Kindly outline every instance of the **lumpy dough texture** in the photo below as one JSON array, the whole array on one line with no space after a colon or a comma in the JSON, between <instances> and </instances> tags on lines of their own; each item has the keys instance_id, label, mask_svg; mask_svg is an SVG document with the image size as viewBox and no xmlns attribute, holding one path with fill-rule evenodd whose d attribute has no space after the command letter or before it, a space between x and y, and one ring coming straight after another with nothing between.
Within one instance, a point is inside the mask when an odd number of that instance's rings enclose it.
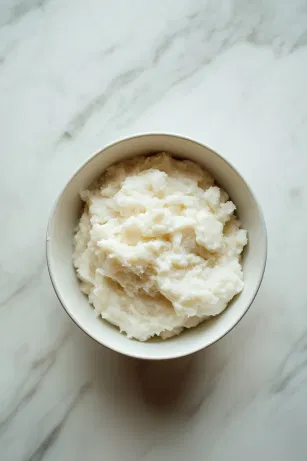
<instances>
[{"instance_id":1,"label":"lumpy dough texture","mask_svg":"<svg viewBox=\"0 0 307 461\"><path fill-rule=\"evenodd\" d=\"M177 160L166 154L162 153L147 157L139 157L109 167L102 177L88 190L84 191L81 195L85 205L75 236L74 265L81 283L81 289L88 297L99 316L117 326L129 337L144 341L156 335L164 339L178 334L185 328L193 327L207 318L221 313L233 297L242 290L244 286L240 255L247 242L247 232L242 229L234 213L236 207L228 198L227 193L214 184L214 180L204 169L194 162Z\"/></svg>"}]
</instances>

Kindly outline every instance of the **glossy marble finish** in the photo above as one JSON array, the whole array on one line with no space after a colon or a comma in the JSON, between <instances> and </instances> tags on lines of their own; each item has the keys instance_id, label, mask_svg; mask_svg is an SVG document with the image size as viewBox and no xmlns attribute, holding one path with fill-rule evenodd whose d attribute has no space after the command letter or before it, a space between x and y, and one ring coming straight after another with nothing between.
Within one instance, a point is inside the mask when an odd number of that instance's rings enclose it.
<instances>
[{"instance_id":1,"label":"glossy marble finish","mask_svg":"<svg viewBox=\"0 0 307 461\"><path fill-rule=\"evenodd\" d=\"M234 0L114 0L2 0L0 7L0 95L1 145L0 192L1 221L0 234L0 461L166 460L248 461L305 461L307 457L306 417L307 411L307 287L306 279L307 229L307 137L307 0L266 0L262 1ZM266 274L258 296L246 317L228 336L209 349L183 359L152 363L125 358L97 345L74 325L61 308L50 284L45 262L45 228L54 200L72 172L96 150L121 137L149 131L178 133L201 141L220 152L238 168L253 188L263 208L268 228L269 250Z\"/></svg>"}]
</instances>

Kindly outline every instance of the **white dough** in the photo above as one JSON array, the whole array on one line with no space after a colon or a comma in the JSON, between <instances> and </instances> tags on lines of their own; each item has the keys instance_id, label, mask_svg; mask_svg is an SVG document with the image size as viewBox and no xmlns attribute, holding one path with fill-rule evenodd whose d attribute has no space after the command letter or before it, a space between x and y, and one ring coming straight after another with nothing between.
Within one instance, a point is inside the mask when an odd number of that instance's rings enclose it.
<instances>
[{"instance_id":1,"label":"white dough","mask_svg":"<svg viewBox=\"0 0 307 461\"><path fill-rule=\"evenodd\" d=\"M116 326L129 337L143 341L155 335L166 338L180 333L184 327L189 328L195 326L206 318L221 313L233 297L242 290L244 286L240 255L247 242L247 232L241 228L234 214L235 206L228 198L226 192L214 185L214 180L205 170L194 162L177 160L163 153L148 157L139 157L110 167L102 177L90 189L81 193L85 206L75 237L74 265L81 283L81 288L100 316Z\"/></svg>"}]
</instances>

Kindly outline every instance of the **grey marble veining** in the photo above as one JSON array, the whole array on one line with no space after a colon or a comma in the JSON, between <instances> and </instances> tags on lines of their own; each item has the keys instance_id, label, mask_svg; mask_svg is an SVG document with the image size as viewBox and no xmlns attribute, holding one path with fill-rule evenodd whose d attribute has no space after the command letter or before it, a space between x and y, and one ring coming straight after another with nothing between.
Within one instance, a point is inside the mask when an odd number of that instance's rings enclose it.
<instances>
[{"instance_id":1,"label":"grey marble veining","mask_svg":"<svg viewBox=\"0 0 307 461\"><path fill-rule=\"evenodd\" d=\"M0 461L107 460L190 460L224 461L228 460L305 461L307 457L306 420L307 408L307 292L305 255L307 251L306 187L307 77L307 1L189 0L126 1L74 0L2 0L0 7L0 106L2 161L0 171L0 365ZM217 344L195 355L165 363L141 362L123 357L101 347L83 334L64 313L53 291L46 268L44 241L47 220L56 197L73 171L97 149L118 138L148 131L177 133L195 138L219 151L241 171L253 188L263 208L268 228L269 248L267 271L260 291L248 314L234 330Z\"/></svg>"}]
</instances>

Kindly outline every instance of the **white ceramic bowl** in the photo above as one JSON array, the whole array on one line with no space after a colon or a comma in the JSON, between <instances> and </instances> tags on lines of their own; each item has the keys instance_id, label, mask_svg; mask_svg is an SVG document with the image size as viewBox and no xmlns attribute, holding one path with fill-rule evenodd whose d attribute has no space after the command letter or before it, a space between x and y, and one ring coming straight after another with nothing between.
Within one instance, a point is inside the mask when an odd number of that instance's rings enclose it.
<instances>
[{"instance_id":1,"label":"white ceramic bowl","mask_svg":"<svg viewBox=\"0 0 307 461\"><path fill-rule=\"evenodd\" d=\"M259 288L265 268L267 247L265 224L258 204L247 184L236 170L218 154L198 142L178 136L165 134L146 134L122 140L106 147L95 155L76 172L59 197L49 222L47 234L47 260L51 279L55 290L60 301L68 314L76 324L92 338L111 349L129 356L146 359L168 359L187 355L204 348L219 340L236 325L246 312L253 301ZM227 191L237 207L237 212L244 228L248 230L249 244L244 250L243 263L245 287L242 293L236 297L222 314L184 332L178 336L164 341L139 342L135 340L130 340L115 327L97 317L92 306L88 302L87 297L81 293L75 271L72 263L73 235L81 210L80 192L94 181L111 164L129 157L155 153L165 151L183 159L190 159L204 166L213 176L219 185Z\"/></svg>"}]
</instances>

